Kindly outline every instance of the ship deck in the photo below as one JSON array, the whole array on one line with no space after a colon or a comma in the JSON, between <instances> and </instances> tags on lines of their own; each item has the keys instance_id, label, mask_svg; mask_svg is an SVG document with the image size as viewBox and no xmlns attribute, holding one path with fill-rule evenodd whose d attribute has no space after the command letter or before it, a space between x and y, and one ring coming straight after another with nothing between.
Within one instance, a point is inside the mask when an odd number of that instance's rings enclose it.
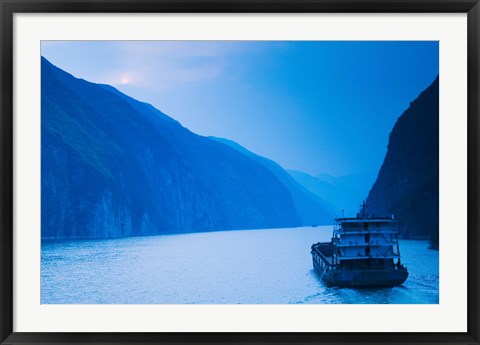
<instances>
[{"instance_id":1,"label":"ship deck","mask_svg":"<svg viewBox=\"0 0 480 345\"><path fill-rule=\"evenodd\" d=\"M332 242L328 242L322 243L318 242L320 243L313 244L311 248L312 249L312 253L316 253L321 260L328 266L332 266L334 246Z\"/></svg>"}]
</instances>

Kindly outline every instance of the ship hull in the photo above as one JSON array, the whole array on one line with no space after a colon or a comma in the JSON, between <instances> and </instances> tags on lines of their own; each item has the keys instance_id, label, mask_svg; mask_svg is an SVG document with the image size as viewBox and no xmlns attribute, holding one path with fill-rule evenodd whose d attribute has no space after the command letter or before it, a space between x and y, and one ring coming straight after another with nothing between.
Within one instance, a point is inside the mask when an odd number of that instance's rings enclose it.
<instances>
[{"instance_id":1,"label":"ship hull","mask_svg":"<svg viewBox=\"0 0 480 345\"><path fill-rule=\"evenodd\" d=\"M398 286L404 283L408 276L408 272L406 270L396 269L374 270L336 270L328 269L326 265L320 266L314 259L313 262L314 269L323 282L330 286L361 288L386 287L391 287Z\"/></svg>"}]
</instances>

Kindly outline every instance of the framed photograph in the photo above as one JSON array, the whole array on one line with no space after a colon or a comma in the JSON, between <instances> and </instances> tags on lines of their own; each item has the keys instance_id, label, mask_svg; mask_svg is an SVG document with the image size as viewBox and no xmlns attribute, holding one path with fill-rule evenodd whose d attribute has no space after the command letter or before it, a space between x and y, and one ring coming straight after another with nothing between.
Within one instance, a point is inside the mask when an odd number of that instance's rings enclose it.
<instances>
[{"instance_id":1,"label":"framed photograph","mask_svg":"<svg viewBox=\"0 0 480 345\"><path fill-rule=\"evenodd\" d=\"M221 2L47 1L23 2L2 0L1 78L2 82L0 343L4 344L87 343L165 344L170 343L434 343L479 344L478 223L479 11L478 1L404 1Z\"/></svg>"}]
</instances>

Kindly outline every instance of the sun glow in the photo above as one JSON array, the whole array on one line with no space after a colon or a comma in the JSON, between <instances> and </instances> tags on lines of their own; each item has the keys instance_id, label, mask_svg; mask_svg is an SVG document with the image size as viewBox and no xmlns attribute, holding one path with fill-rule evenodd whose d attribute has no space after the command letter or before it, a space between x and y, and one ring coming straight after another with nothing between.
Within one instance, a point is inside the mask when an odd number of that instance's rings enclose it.
<instances>
[{"instance_id":1,"label":"sun glow","mask_svg":"<svg viewBox=\"0 0 480 345\"><path fill-rule=\"evenodd\" d=\"M126 75L122 75L120 80L120 84L125 85L125 84L129 84L130 83L130 79L128 75L124 74Z\"/></svg>"}]
</instances>

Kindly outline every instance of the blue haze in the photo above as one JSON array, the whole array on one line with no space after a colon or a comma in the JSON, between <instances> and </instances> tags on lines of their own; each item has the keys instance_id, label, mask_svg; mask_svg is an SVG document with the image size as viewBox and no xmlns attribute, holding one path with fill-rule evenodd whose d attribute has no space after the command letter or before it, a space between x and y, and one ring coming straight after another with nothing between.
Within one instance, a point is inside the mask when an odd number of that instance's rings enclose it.
<instances>
[{"instance_id":1,"label":"blue haze","mask_svg":"<svg viewBox=\"0 0 480 345\"><path fill-rule=\"evenodd\" d=\"M227 138L262 156L272 159L284 168L302 171L314 176L325 172L335 176L378 171L385 155L389 133L398 117L418 94L430 84L439 73L438 42L403 42L399 41L377 42L254 42L184 41L180 42L84 41L43 41L41 53L55 65L77 76L91 81L109 84L138 99L150 103L194 132L203 135Z\"/></svg>"},{"instance_id":2,"label":"blue haze","mask_svg":"<svg viewBox=\"0 0 480 345\"><path fill-rule=\"evenodd\" d=\"M98 85L77 79L42 60L42 228L41 303L438 303L438 252L428 250L426 241L401 241L402 261L412 273L405 284L399 288L370 290L326 289L311 270L310 244L331 238L331 227L297 228L302 225L329 224L332 218L321 200L314 199L294 181L289 180L282 168L305 172L317 177L321 172L336 176L377 173L385 155L388 136L397 118L438 74L438 42L92 42L42 42L42 54L55 65L81 78L114 86L126 94L150 103L162 111L134 100L107 85ZM248 228L258 230L134 237L130 236ZM247 154L205 136L214 136L233 140L251 152ZM121 237L126 238L78 240L84 238Z\"/></svg>"}]
</instances>

